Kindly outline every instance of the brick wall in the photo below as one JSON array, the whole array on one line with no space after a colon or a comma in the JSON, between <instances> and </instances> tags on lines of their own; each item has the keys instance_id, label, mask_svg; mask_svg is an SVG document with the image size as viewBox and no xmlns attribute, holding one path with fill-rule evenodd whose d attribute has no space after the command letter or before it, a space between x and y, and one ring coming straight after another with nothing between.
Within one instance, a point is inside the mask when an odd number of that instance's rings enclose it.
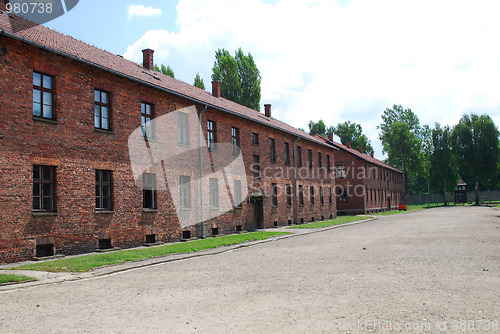
<instances>
[{"instance_id":1,"label":"brick wall","mask_svg":"<svg viewBox=\"0 0 500 334\"><path fill-rule=\"evenodd\" d=\"M193 237L200 237L201 224L181 228L174 203L179 193L172 193L168 190L157 191L157 210L142 211L142 190L136 186L129 160L128 137L140 125L141 101L154 104L156 117L184 108L193 107L193 102L152 88L0 35L0 42L4 47L0 61L0 112L3 120L0 127L0 262L11 262L29 259L35 254L36 244L50 240L58 254L74 254L92 251L98 248L98 238L111 238L113 246L126 248L141 245L147 234L155 233L158 241L167 242L180 240L183 230L190 230ZM259 190L264 196L264 227L271 227L276 223L281 226L302 219L306 222L336 216L336 203L329 204L326 189L335 185L332 173L313 173L309 169L299 181L305 188L305 205L300 207L299 217L295 217L295 201L287 207L285 191L278 192L278 205L273 207L269 184L275 183L283 190L286 184L293 185L293 142L296 138L289 134L221 111L209 109L202 113L202 124L206 135L206 119L217 121L217 136L219 142L231 143L231 127L239 127L242 153L246 169L246 176L251 194ZM54 166L56 171L55 201L57 213L37 214L32 211L33 165ZM33 118L33 70L55 76L55 121L46 121ZM254 229L254 204L244 200L242 208L234 209L204 223L206 235L210 236L215 226L221 234L234 232L237 225L249 230ZM113 211L104 213L95 213L95 169L111 170L112 174ZM94 130L94 92L96 88L109 92L111 99L112 132ZM307 150L312 149L314 160L321 151L325 167L328 154L333 167L333 149L301 138L298 142L302 147L303 161L308 162ZM251 169L253 155L259 155L263 174L260 182L254 181ZM276 162L271 162L269 155L269 137L275 138ZM284 166L284 141L290 144L290 166ZM315 206L310 204L308 189L312 185L316 186ZM252 132L259 132L260 146L254 146L251 142ZM319 186L325 187L325 204L320 206ZM289 175L279 174L283 169L289 171ZM191 160L186 163L195 164L200 161ZM205 106L196 105L198 112ZM193 196L193 203L199 199Z\"/></svg>"}]
</instances>

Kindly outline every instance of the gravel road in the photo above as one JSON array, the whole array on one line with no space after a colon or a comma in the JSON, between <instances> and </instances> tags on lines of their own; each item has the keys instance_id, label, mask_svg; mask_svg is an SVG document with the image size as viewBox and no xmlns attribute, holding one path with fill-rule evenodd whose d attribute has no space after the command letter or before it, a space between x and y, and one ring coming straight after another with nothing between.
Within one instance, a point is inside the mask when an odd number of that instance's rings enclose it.
<instances>
[{"instance_id":1,"label":"gravel road","mask_svg":"<svg viewBox=\"0 0 500 334\"><path fill-rule=\"evenodd\" d=\"M499 333L500 303L500 210L483 207L449 207L393 216L381 216L379 220L285 239L223 253L156 265L100 277L0 292L0 333L142 333L155 331L161 333L298 333L313 332L352 333L378 332L433 333L448 332Z\"/></svg>"}]
</instances>

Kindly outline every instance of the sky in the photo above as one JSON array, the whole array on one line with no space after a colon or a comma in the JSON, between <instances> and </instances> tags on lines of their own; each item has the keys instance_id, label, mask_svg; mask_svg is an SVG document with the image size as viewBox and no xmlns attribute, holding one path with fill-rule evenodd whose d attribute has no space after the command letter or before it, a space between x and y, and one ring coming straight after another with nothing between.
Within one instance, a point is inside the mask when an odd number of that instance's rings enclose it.
<instances>
[{"instance_id":1,"label":"sky","mask_svg":"<svg viewBox=\"0 0 500 334\"><path fill-rule=\"evenodd\" d=\"M139 63L143 60L141 49L150 48L154 50L155 63L169 65L174 71L177 79L193 85L195 74L200 73L207 90L211 90L211 75L216 50L224 48L233 54L240 46L245 53L251 53L261 74L261 104L271 103L273 117L296 127L307 129L308 121L322 119L329 127L348 120L360 124L374 147L376 158L385 158L378 138L382 112L396 104L411 108L423 124L455 125L464 113L488 114L500 127L500 45L498 41L500 30L500 0L465 1L461 0L224 0L125 0L80 0L79 4L66 14L43 25Z\"/></svg>"}]
</instances>

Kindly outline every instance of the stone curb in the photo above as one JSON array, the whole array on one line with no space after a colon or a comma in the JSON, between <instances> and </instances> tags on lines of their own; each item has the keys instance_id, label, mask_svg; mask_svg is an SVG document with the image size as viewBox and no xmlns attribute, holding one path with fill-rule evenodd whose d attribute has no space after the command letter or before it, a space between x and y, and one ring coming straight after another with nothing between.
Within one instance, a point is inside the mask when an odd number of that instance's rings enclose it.
<instances>
[{"instance_id":1,"label":"stone curb","mask_svg":"<svg viewBox=\"0 0 500 334\"><path fill-rule=\"evenodd\" d=\"M227 246L223 246L211 249L188 254L171 254L157 257L101 267L82 273L69 273L65 272L59 273L25 270L4 270L0 269L0 274L11 274L24 275L36 278L36 281L28 281L10 284L0 285L0 293L2 292L70 281L95 278L156 265L199 257L212 255L216 255L231 251L289 238L311 234L372 221L380 219L376 217L356 221L314 229L288 229L286 227L262 230L265 231L282 231L291 232L290 234L277 236L262 240L249 241L244 243Z\"/></svg>"}]
</instances>

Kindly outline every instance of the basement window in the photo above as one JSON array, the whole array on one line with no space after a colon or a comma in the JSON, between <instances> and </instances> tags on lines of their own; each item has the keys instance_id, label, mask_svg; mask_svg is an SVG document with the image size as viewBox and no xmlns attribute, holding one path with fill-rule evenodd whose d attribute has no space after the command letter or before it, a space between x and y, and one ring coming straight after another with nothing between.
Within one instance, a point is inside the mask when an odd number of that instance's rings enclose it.
<instances>
[{"instance_id":1,"label":"basement window","mask_svg":"<svg viewBox=\"0 0 500 334\"><path fill-rule=\"evenodd\" d=\"M147 234L146 237L146 243L152 243L150 244L156 243L156 235L154 234Z\"/></svg>"},{"instance_id":2,"label":"basement window","mask_svg":"<svg viewBox=\"0 0 500 334\"><path fill-rule=\"evenodd\" d=\"M182 232L182 239L190 239L191 237L191 231L187 230L183 231Z\"/></svg>"},{"instance_id":3,"label":"basement window","mask_svg":"<svg viewBox=\"0 0 500 334\"><path fill-rule=\"evenodd\" d=\"M242 230L242 225L236 225L235 228L236 232L241 232Z\"/></svg>"},{"instance_id":4,"label":"basement window","mask_svg":"<svg viewBox=\"0 0 500 334\"><path fill-rule=\"evenodd\" d=\"M112 247L112 245L111 238L107 238L103 239L98 239L98 248L101 249L111 249Z\"/></svg>"},{"instance_id":5,"label":"basement window","mask_svg":"<svg viewBox=\"0 0 500 334\"><path fill-rule=\"evenodd\" d=\"M215 228L212 228L212 235L215 236L219 234L218 228L217 227L213 227Z\"/></svg>"},{"instance_id":6,"label":"basement window","mask_svg":"<svg viewBox=\"0 0 500 334\"><path fill-rule=\"evenodd\" d=\"M292 220L288 220L288 225L292 225Z\"/></svg>"},{"instance_id":7,"label":"basement window","mask_svg":"<svg viewBox=\"0 0 500 334\"><path fill-rule=\"evenodd\" d=\"M36 247L36 257L40 258L43 257L54 256L54 244L37 244Z\"/></svg>"}]
</instances>

